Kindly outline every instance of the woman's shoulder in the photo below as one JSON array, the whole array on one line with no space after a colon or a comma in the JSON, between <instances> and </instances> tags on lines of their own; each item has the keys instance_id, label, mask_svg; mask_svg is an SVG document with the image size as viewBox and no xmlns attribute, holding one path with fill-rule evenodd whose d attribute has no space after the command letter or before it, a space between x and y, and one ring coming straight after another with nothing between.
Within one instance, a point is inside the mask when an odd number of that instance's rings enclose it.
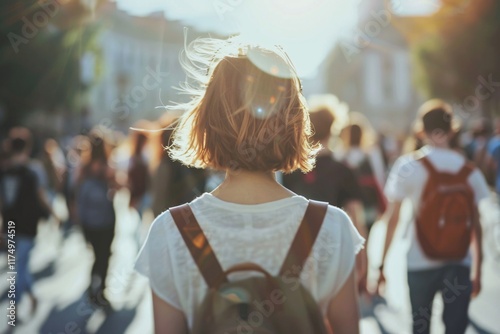
<instances>
[{"instance_id":1,"label":"woman's shoulder","mask_svg":"<svg viewBox=\"0 0 500 334\"><path fill-rule=\"evenodd\" d=\"M335 247L352 248L352 252L357 253L362 248L365 240L359 233L346 212L339 208L331 205L329 205L319 236L320 241L329 245L329 247ZM351 249L346 249L346 251L351 251Z\"/></svg>"},{"instance_id":2,"label":"woman's shoulder","mask_svg":"<svg viewBox=\"0 0 500 334\"><path fill-rule=\"evenodd\" d=\"M273 201L254 204L243 204L236 202L223 200L210 193L204 193L189 203L195 214L205 217L217 216L221 214L254 214L258 217L269 215L272 216L277 215L282 215L284 211L293 214L300 210L305 208L307 205L307 199L301 196L297 195L292 196L279 199Z\"/></svg>"},{"instance_id":3,"label":"woman's shoulder","mask_svg":"<svg viewBox=\"0 0 500 334\"><path fill-rule=\"evenodd\" d=\"M342 244L344 247L346 244L345 240L352 240L354 245L354 251L357 252L362 246L364 239L360 236L347 214L341 209L335 206L329 205L318 236L323 242L326 241L332 245L337 245ZM150 235L165 241L171 240L172 241L180 239L180 233L172 216L169 209L156 217L150 229ZM187 204L193 209L194 214L200 213L200 207L204 207L204 209L217 210L223 210L223 208L219 208L199 198ZM302 197L294 199L296 205L301 206L307 206L308 200ZM288 209L286 207L282 209Z\"/></svg>"},{"instance_id":4,"label":"woman's shoulder","mask_svg":"<svg viewBox=\"0 0 500 334\"><path fill-rule=\"evenodd\" d=\"M165 210L165 211L158 215L154 220L150 227L151 233L166 233L174 227L174 220L170 212L170 210Z\"/></svg>"},{"instance_id":5,"label":"woman's shoulder","mask_svg":"<svg viewBox=\"0 0 500 334\"><path fill-rule=\"evenodd\" d=\"M344 210L332 205L328 205L328 208L324 220L323 224L323 228L331 233L340 233L352 224L351 220Z\"/></svg>"}]
</instances>

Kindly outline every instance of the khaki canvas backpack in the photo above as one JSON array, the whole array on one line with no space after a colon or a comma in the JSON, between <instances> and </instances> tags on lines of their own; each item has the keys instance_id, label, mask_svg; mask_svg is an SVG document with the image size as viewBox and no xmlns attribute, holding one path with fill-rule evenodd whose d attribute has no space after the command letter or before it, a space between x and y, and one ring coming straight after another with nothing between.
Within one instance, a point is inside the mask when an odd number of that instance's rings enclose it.
<instances>
[{"instance_id":1,"label":"khaki canvas backpack","mask_svg":"<svg viewBox=\"0 0 500 334\"><path fill-rule=\"evenodd\" d=\"M428 171L428 179L422 194L420 207L417 213L416 224L417 236L422 249L429 258L439 260L459 260L465 258L470 245L474 211L474 193L468 182L468 177L475 168L467 162L458 173L454 174L438 171L425 156L418 159Z\"/></svg>"},{"instance_id":2,"label":"khaki canvas backpack","mask_svg":"<svg viewBox=\"0 0 500 334\"><path fill-rule=\"evenodd\" d=\"M328 333L320 309L308 290L300 283L299 276L310 253L322 224L328 207L328 203L310 201L278 276L273 276L257 264L251 262L239 264L224 272L206 237L187 204L169 209L182 236L209 289L201 304L195 312L192 331L193 334L251 334L270 333L278 334ZM228 276L234 272L253 271L263 274L236 281L229 281Z\"/></svg>"}]
</instances>

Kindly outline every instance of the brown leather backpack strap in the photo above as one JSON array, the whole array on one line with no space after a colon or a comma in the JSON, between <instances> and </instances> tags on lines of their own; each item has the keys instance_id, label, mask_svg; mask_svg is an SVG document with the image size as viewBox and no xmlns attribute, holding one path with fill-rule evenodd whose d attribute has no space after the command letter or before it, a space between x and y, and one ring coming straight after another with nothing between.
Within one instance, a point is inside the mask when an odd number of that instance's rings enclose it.
<instances>
[{"instance_id":1,"label":"brown leather backpack strap","mask_svg":"<svg viewBox=\"0 0 500 334\"><path fill-rule=\"evenodd\" d=\"M324 220L328 207L328 203L310 200L307 209L284 261L280 271L280 276L286 275L298 278L311 251Z\"/></svg>"},{"instance_id":2,"label":"brown leather backpack strap","mask_svg":"<svg viewBox=\"0 0 500 334\"><path fill-rule=\"evenodd\" d=\"M214 288L221 283L227 282L227 278L219 262L216 257L214 252L205 235L188 204L184 204L179 206L171 208L169 210L180 233L193 258L209 288Z\"/></svg>"},{"instance_id":3,"label":"brown leather backpack strap","mask_svg":"<svg viewBox=\"0 0 500 334\"><path fill-rule=\"evenodd\" d=\"M439 173L434 166L429 160L426 156L423 156L418 159L418 161L420 161L422 163L431 176L433 176L439 174Z\"/></svg>"},{"instance_id":4,"label":"brown leather backpack strap","mask_svg":"<svg viewBox=\"0 0 500 334\"><path fill-rule=\"evenodd\" d=\"M473 171L474 171L475 167L472 163L466 162L465 162L464 166L461 168L457 175L457 178L462 181L465 182L469 179L468 178Z\"/></svg>"}]
</instances>

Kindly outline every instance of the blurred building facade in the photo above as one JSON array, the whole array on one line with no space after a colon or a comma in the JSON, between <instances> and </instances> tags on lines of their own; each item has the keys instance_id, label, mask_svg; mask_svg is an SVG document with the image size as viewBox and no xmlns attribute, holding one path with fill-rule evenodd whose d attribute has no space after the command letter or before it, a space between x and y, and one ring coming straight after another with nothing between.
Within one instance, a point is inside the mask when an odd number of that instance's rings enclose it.
<instances>
[{"instance_id":1,"label":"blurred building facade","mask_svg":"<svg viewBox=\"0 0 500 334\"><path fill-rule=\"evenodd\" d=\"M391 23L393 13L386 9L382 1L377 0L371 2L370 6L365 7L361 14L360 21L352 38L343 41L337 45L328 60L326 81L328 89L349 105L350 109L365 114L377 130L396 135L407 134L422 99L412 81L411 54L408 45L404 37Z\"/></svg>"},{"instance_id":2,"label":"blurred building facade","mask_svg":"<svg viewBox=\"0 0 500 334\"><path fill-rule=\"evenodd\" d=\"M159 12L143 17L133 16L117 8L115 3L109 2L99 11L99 23L102 27L99 37L99 44L102 50L102 59L98 65L92 57L82 57L82 79L92 82L94 73L99 72L99 77L93 86L89 95L88 106L82 113L82 119L81 124L85 127L89 125L101 124L125 131L132 124L137 120L142 118L155 119L165 111L156 107L167 104L172 100L178 100L177 92L171 87L176 86L186 77L179 63L179 54L183 46L183 26L179 23L165 19L164 12Z\"/></svg>"},{"instance_id":3,"label":"blurred building facade","mask_svg":"<svg viewBox=\"0 0 500 334\"><path fill-rule=\"evenodd\" d=\"M155 119L165 111L157 107L182 98L175 89L186 77L179 63L179 54L183 47L183 24L167 20L163 12L154 13L144 17L133 16L117 8L116 3L110 2L100 8L98 15L102 30L99 35L99 43L102 50L102 60L99 65L90 57L82 57L82 80L96 83L92 85L87 106L82 113L80 124L84 128L98 123L124 131L137 120L142 118ZM393 13L388 11L381 0L368 0L360 11L360 20L352 39L341 42L333 50L329 58L324 61L314 78L304 80L304 95L332 92L349 105L351 111L360 111L367 116L376 129L398 135L407 133L422 99L418 94L413 83L409 47L404 37L391 23ZM100 72L98 80L94 81L93 74ZM96 72L95 66L101 67Z\"/></svg>"}]
</instances>

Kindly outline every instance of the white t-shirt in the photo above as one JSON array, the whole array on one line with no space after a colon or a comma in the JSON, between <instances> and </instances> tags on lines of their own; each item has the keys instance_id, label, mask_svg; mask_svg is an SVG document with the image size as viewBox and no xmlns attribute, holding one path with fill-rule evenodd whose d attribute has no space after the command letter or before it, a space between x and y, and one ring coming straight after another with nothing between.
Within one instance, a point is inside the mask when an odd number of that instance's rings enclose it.
<instances>
[{"instance_id":1,"label":"white t-shirt","mask_svg":"<svg viewBox=\"0 0 500 334\"><path fill-rule=\"evenodd\" d=\"M406 198L410 199L413 207L413 217L415 217L416 210L419 206L422 193L427 181L428 175L427 171L421 162L415 160L415 153L410 153L399 158L395 163L388 178L385 190L385 194L390 201L401 201ZM465 158L458 153L452 150L433 147L429 146L425 146L421 150L438 171L453 173L458 173L465 163ZM411 220L408 234L410 246L407 257L408 271L424 270L439 267L449 262L432 260L426 257L423 252L418 241L416 234L414 219ZM468 179L469 184L474 192L476 204L490 195L488 187L483 174L476 168L470 175ZM467 266L471 266L471 255L469 251L468 255L459 263Z\"/></svg>"},{"instance_id":2,"label":"white t-shirt","mask_svg":"<svg viewBox=\"0 0 500 334\"><path fill-rule=\"evenodd\" d=\"M304 197L296 196L262 204L248 205L225 202L208 193L202 195L189 204L224 270L240 263L253 262L259 265L273 275L277 275L291 244L308 204ZM194 313L207 292L207 287L168 210L157 217L150 229L147 239L136 260L135 269L149 278L151 287L156 295L174 307L183 311L191 328ZM355 255L363 246L364 240L359 234L346 214L338 208L330 206L310 256L306 262L301 277L301 281L325 313L329 302L341 288L354 267ZM245 278L256 274L243 272L229 276L229 280Z\"/></svg>"}]
</instances>

